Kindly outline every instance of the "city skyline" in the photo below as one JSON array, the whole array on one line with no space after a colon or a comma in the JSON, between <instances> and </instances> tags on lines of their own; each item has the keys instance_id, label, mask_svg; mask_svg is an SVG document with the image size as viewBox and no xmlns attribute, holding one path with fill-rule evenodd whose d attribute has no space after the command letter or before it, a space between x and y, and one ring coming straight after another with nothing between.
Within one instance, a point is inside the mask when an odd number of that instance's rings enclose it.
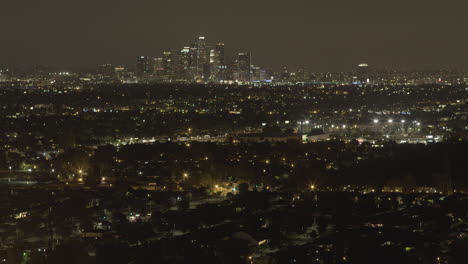
<instances>
[{"instance_id":1,"label":"city skyline","mask_svg":"<svg viewBox=\"0 0 468 264\"><path fill-rule=\"evenodd\" d=\"M0 18L0 180L0 262L11 264L283 264L287 263L346 264L468 264L468 25L468 0L282 0L233 1L221 0L175 1L153 0L3 0Z\"/></svg>"},{"instance_id":2,"label":"city skyline","mask_svg":"<svg viewBox=\"0 0 468 264\"><path fill-rule=\"evenodd\" d=\"M391 3L369 1L325 3L296 3L288 6L262 1L248 4L244 2L218 4L212 1L202 1L195 5L190 3L180 7L176 4L147 1L130 4L119 1L101 1L90 6L88 1L73 2L65 4L52 0L41 4L26 2L6 2L4 10L13 10L0 18L1 23L9 26L4 28L0 52L0 65L29 65L33 64L54 65L62 67L90 67L97 64L107 63L132 65L135 56L139 54L158 54L170 47L176 47L197 36L207 36L230 45L225 47L235 53L246 49L254 54L258 64L277 69L286 66L303 65L315 72L336 71L350 71L357 63L365 61L378 68L414 69L467 68L468 40L463 33L468 24L468 20L462 11L467 10L467 2L449 0L450 4L433 1L395 1Z\"/></svg>"}]
</instances>

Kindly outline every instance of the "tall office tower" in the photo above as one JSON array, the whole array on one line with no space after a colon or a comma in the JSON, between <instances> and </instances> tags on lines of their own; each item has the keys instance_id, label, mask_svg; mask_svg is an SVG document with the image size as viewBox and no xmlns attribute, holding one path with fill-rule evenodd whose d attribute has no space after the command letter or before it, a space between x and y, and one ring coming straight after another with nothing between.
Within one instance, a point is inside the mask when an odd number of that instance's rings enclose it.
<instances>
[{"instance_id":1,"label":"tall office tower","mask_svg":"<svg viewBox=\"0 0 468 264\"><path fill-rule=\"evenodd\" d=\"M224 43L217 43L215 47L215 50L218 57L219 63L221 65L225 65L225 52Z\"/></svg>"},{"instance_id":2,"label":"tall office tower","mask_svg":"<svg viewBox=\"0 0 468 264\"><path fill-rule=\"evenodd\" d=\"M176 77L181 80L190 80L190 60L191 62L190 53L190 48L191 47L187 46L183 48L179 52L175 70L176 72Z\"/></svg>"},{"instance_id":3,"label":"tall office tower","mask_svg":"<svg viewBox=\"0 0 468 264\"><path fill-rule=\"evenodd\" d=\"M174 64L173 55L171 51L164 51L163 54L163 60L164 78L167 80L171 80L174 76L173 77L174 69Z\"/></svg>"},{"instance_id":4,"label":"tall office tower","mask_svg":"<svg viewBox=\"0 0 468 264\"><path fill-rule=\"evenodd\" d=\"M287 67L283 67L282 72L281 70L280 77L279 75L281 81L289 81L290 79L290 73Z\"/></svg>"},{"instance_id":5,"label":"tall office tower","mask_svg":"<svg viewBox=\"0 0 468 264\"><path fill-rule=\"evenodd\" d=\"M238 65L239 67L238 61L237 59L233 59L228 57L227 59L226 57L226 63L227 67L226 72L226 79L224 80L231 80L233 81L238 80L239 72Z\"/></svg>"},{"instance_id":6,"label":"tall office tower","mask_svg":"<svg viewBox=\"0 0 468 264\"><path fill-rule=\"evenodd\" d=\"M157 80L162 80L164 76L165 72L164 65L164 60L162 57L158 57L153 59L153 68L154 76L156 79Z\"/></svg>"},{"instance_id":7,"label":"tall office tower","mask_svg":"<svg viewBox=\"0 0 468 264\"><path fill-rule=\"evenodd\" d=\"M242 52L238 53L238 72L237 77L238 81L245 82L250 82L251 80L252 73L251 72L251 56L250 52Z\"/></svg>"},{"instance_id":8,"label":"tall office tower","mask_svg":"<svg viewBox=\"0 0 468 264\"><path fill-rule=\"evenodd\" d=\"M224 69L222 66L226 66L224 64L224 43L217 43L214 48L210 49L210 76L209 80L217 82L223 79L224 79L221 75L221 74Z\"/></svg>"},{"instance_id":9,"label":"tall office tower","mask_svg":"<svg viewBox=\"0 0 468 264\"><path fill-rule=\"evenodd\" d=\"M150 62L150 58L147 56L138 56L136 59L136 72L137 78L141 80L145 78L153 72L151 66L152 68L152 63Z\"/></svg>"},{"instance_id":10,"label":"tall office tower","mask_svg":"<svg viewBox=\"0 0 468 264\"><path fill-rule=\"evenodd\" d=\"M189 71L190 79L193 80L196 78L197 72L197 61L198 51L198 47L197 43L194 43L190 45L189 60Z\"/></svg>"},{"instance_id":11,"label":"tall office tower","mask_svg":"<svg viewBox=\"0 0 468 264\"><path fill-rule=\"evenodd\" d=\"M306 72L305 67L301 65L297 67L296 78L297 81L307 81L307 79L308 79L306 75L307 75Z\"/></svg>"},{"instance_id":12,"label":"tall office tower","mask_svg":"<svg viewBox=\"0 0 468 264\"><path fill-rule=\"evenodd\" d=\"M357 81L363 84L367 84L370 83L370 74L369 65L366 63L362 63L358 65L358 70L357 68L356 75Z\"/></svg>"},{"instance_id":13,"label":"tall office tower","mask_svg":"<svg viewBox=\"0 0 468 264\"><path fill-rule=\"evenodd\" d=\"M260 73L259 76L260 81L268 81L270 80L270 76L268 76L267 71L268 70L260 69Z\"/></svg>"},{"instance_id":14,"label":"tall office tower","mask_svg":"<svg viewBox=\"0 0 468 264\"><path fill-rule=\"evenodd\" d=\"M206 43L205 38L204 36L200 36L197 43L197 54L196 71L196 75L198 79L200 79L204 80L206 76L205 73L206 67L208 64L209 60L207 51L207 47Z\"/></svg>"},{"instance_id":15,"label":"tall office tower","mask_svg":"<svg viewBox=\"0 0 468 264\"><path fill-rule=\"evenodd\" d=\"M256 82L260 81L261 80L260 77L261 70L260 67L254 66L252 66L251 69L251 81Z\"/></svg>"},{"instance_id":16,"label":"tall office tower","mask_svg":"<svg viewBox=\"0 0 468 264\"><path fill-rule=\"evenodd\" d=\"M215 50L214 48L210 48L209 51L209 81L214 82L212 81L216 81L217 67L218 65Z\"/></svg>"}]
</instances>

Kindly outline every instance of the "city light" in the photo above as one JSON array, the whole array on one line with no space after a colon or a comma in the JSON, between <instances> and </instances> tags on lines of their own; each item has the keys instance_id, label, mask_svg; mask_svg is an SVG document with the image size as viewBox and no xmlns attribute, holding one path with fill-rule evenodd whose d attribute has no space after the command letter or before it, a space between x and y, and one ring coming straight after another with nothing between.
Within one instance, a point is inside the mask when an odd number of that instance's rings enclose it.
<instances>
[{"instance_id":1,"label":"city light","mask_svg":"<svg viewBox=\"0 0 468 264\"><path fill-rule=\"evenodd\" d=\"M462 70L405 71L411 64L393 70L381 59L397 54L400 47L381 57L368 57L376 66L351 61L348 50L334 54L337 71L333 71L333 58L325 65L330 71L308 71L323 66L305 58L311 57L308 49L291 50L291 57L286 62L279 50L258 37L252 52L216 42L204 37L192 37L180 46L143 49L149 54L127 54L147 38L166 39L165 32L146 34L155 24L137 25L123 17L136 32L128 41L133 47L123 47L121 56L109 57L111 61L125 58L126 65L101 64L87 71L85 57L79 64L5 69L19 57L14 54L0 66L0 121L5 127L0 134L0 167L5 224L1 228L1 262L43 260L62 255L63 245L85 250L86 259L108 258L122 254L126 263L153 260L195 262L200 259L217 262L274 263L378 262L407 263L425 260L446 264L457 257L460 248L447 245L447 241L465 241L468 237L466 216L461 213L468 196L468 177L461 177L468 169L467 157L468 125L467 72ZM437 65L441 56L432 56L411 63ZM81 35L73 31L56 40L74 35L85 36L81 41L93 45L92 34ZM257 64L262 58L273 64L267 68ZM30 44L41 42L41 34L33 35ZM81 50L70 47L66 50L76 57ZM125 28L109 31L126 37ZM424 238L430 239L429 248L420 247ZM280 42L293 46L296 37ZM356 245L342 244L349 236ZM445 45L462 42L454 38ZM107 57L102 54L90 62ZM303 60L295 61L301 51ZM366 14L377 14L366 9Z\"/></svg>"}]
</instances>

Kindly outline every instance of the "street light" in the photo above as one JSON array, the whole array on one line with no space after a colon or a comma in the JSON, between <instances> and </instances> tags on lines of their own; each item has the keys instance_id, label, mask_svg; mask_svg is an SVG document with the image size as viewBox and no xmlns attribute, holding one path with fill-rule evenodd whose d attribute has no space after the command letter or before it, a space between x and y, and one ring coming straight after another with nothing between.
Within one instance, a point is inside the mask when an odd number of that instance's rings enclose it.
<instances>
[{"instance_id":1,"label":"street light","mask_svg":"<svg viewBox=\"0 0 468 264\"><path fill-rule=\"evenodd\" d=\"M373 122L375 124L376 124L380 121L378 119L374 119Z\"/></svg>"},{"instance_id":2,"label":"street light","mask_svg":"<svg viewBox=\"0 0 468 264\"><path fill-rule=\"evenodd\" d=\"M393 123L393 121L394 120L390 119L389 118L388 123Z\"/></svg>"}]
</instances>

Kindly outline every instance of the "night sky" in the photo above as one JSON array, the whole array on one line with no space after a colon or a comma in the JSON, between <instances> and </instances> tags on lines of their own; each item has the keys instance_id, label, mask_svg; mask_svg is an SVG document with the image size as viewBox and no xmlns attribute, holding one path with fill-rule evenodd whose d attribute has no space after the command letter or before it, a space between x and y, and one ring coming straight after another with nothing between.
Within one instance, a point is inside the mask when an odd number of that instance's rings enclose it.
<instances>
[{"instance_id":1,"label":"night sky","mask_svg":"<svg viewBox=\"0 0 468 264\"><path fill-rule=\"evenodd\" d=\"M252 50L254 64L278 68L283 65L290 66L302 64L312 71L329 71L352 70L360 62L366 62L378 68L411 69L468 68L468 0L331 0L280 1L252 0L83 0L2 0L0 6L1 35L0 40L0 65L23 65L40 64L71 67L92 67L96 64L109 63L133 65L135 55L159 55L165 49L181 47L195 40L198 35L205 35L209 42L224 41L228 52L232 54L240 50Z\"/></svg>"}]
</instances>

